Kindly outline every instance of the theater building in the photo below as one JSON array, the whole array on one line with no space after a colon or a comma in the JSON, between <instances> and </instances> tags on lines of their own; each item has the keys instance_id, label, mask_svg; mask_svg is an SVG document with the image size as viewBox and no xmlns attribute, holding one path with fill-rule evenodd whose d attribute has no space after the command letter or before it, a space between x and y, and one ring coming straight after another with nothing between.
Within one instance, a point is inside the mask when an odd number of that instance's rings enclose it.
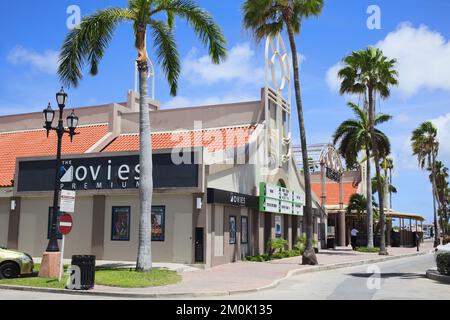
<instances>
[{"instance_id":1,"label":"theater building","mask_svg":"<svg viewBox=\"0 0 450 320\"><path fill-rule=\"evenodd\" d=\"M304 189L300 170L295 161L292 150L291 115L289 65L286 52L278 52L274 43L277 39L268 39L266 50L266 83L258 101L163 110L157 101L149 100L152 135L154 191L152 205L152 261L202 264L208 267L236 261L245 256L265 253L268 240L284 237L292 248L298 235L304 232L303 219ZM72 143L65 136L62 146L63 159L60 189L76 191L73 231L66 237L65 259L74 254L93 254L100 260L134 261L137 255L139 220L139 100L136 92L129 91L126 102L88 107L76 108L75 112L79 118L78 134ZM42 113L0 116L0 246L26 251L35 257L40 257L44 251L48 241L55 172L56 136L51 133L48 139L44 128ZM317 197L313 194L314 229L316 239L323 238L327 217ZM281 84L273 77L271 82L267 79L274 62L270 57L270 47L274 56L281 57L281 63L284 67Z\"/></svg>"}]
</instances>

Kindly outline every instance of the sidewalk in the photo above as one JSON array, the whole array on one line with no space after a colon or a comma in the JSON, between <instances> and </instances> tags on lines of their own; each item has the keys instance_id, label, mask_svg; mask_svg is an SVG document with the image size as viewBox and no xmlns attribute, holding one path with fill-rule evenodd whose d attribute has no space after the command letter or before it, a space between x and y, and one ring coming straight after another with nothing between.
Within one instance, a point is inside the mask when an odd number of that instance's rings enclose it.
<instances>
[{"instance_id":1,"label":"sidewalk","mask_svg":"<svg viewBox=\"0 0 450 320\"><path fill-rule=\"evenodd\" d=\"M160 287L124 289L97 285L91 293L123 294L161 297L189 295L193 296L224 295L260 290L276 286L280 280L288 276L304 272L311 272L353 265L378 262L417 254L427 254L432 248L432 243L428 242L421 245L420 253L414 248L389 248L389 256L380 256L376 254L354 252L348 248L338 248L334 250L322 250L317 256L320 266L301 266L301 257L296 257L262 263L258 262L240 262L218 266L210 269L186 272L182 272L183 280L178 284Z\"/></svg>"}]
</instances>

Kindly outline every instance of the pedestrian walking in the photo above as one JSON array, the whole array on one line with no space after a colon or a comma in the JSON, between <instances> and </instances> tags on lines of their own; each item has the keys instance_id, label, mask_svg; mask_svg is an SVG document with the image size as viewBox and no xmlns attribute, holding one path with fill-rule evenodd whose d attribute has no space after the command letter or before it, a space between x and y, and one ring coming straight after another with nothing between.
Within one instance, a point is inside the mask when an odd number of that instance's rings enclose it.
<instances>
[{"instance_id":1,"label":"pedestrian walking","mask_svg":"<svg viewBox=\"0 0 450 320\"><path fill-rule=\"evenodd\" d=\"M415 232L415 237L417 249L417 252L421 251L419 250L421 237L420 238L419 232Z\"/></svg>"},{"instance_id":2,"label":"pedestrian walking","mask_svg":"<svg viewBox=\"0 0 450 320\"><path fill-rule=\"evenodd\" d=\"M357 236L359 232L355 227L354 225L353 228L351 231L351 245L353 250L356 250L356 246Z\"/></svg>"}]
</instances>

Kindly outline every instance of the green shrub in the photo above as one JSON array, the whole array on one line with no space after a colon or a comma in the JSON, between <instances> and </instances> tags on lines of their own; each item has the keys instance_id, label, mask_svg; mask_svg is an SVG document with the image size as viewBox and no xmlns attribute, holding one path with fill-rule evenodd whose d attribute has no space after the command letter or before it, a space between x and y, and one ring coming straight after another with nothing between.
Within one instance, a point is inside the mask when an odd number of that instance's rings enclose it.
<instances>
[{"instance_id":1,"label":"green shrub","mask_svg":"<svg viewBox=\"0 0 450 320\"><path fill-rule=\"evenodd\" d=\"M440 254L439 252L436 258L436 262L438 271L443 275L447 275L450 276L450 252L441 252Z\"/></svg>"},{"instance_id":2,"label":"green shrub","mask_svg":"<svg viewBox=\"0 0 450 320\"><path fill-rule=\"evenodd\" d=\"M304 233L299 236L298 236L296 240L296 244L294 245L294 249L300 251L300 255L302 255L306 248L306 243L307 241L306 234ZM313 248L318 248L318 241L314 239L313 240Z\"/></svg>"},{"instance_id":3,"label":"green shrub","mask_svg":"<svg viewBox=\"0 0 450 320\"><path fill-rule=\"evenodd\" d=\"M276 253L280 253L286 250L288 246L288 241L284 240L286 239L273 239L269 240L267 244L269 255L270 256L271 256Z\"/></svg>"}]
</instances>

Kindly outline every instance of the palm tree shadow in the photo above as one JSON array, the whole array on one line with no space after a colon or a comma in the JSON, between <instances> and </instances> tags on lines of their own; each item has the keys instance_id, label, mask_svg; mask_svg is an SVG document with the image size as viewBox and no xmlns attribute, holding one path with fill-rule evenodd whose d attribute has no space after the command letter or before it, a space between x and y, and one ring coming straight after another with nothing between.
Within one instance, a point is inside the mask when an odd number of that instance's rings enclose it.
<instances>
[{"instance_id":1,"label":"palm tree shadow","mask_svg":"<svg viewBox=\"0 0 450 320\"><path fill-rule=\"evenodd\" d=\"M380 278L385 279L391 278L410 279L426 278L425 274L413 273L408 273L394 272L392 273L382 273L380 274ZM363 278L369 278L374 276L374 273L349 273L351 274L346 274L349 276Z\"/></svg>"}]
</instances>

